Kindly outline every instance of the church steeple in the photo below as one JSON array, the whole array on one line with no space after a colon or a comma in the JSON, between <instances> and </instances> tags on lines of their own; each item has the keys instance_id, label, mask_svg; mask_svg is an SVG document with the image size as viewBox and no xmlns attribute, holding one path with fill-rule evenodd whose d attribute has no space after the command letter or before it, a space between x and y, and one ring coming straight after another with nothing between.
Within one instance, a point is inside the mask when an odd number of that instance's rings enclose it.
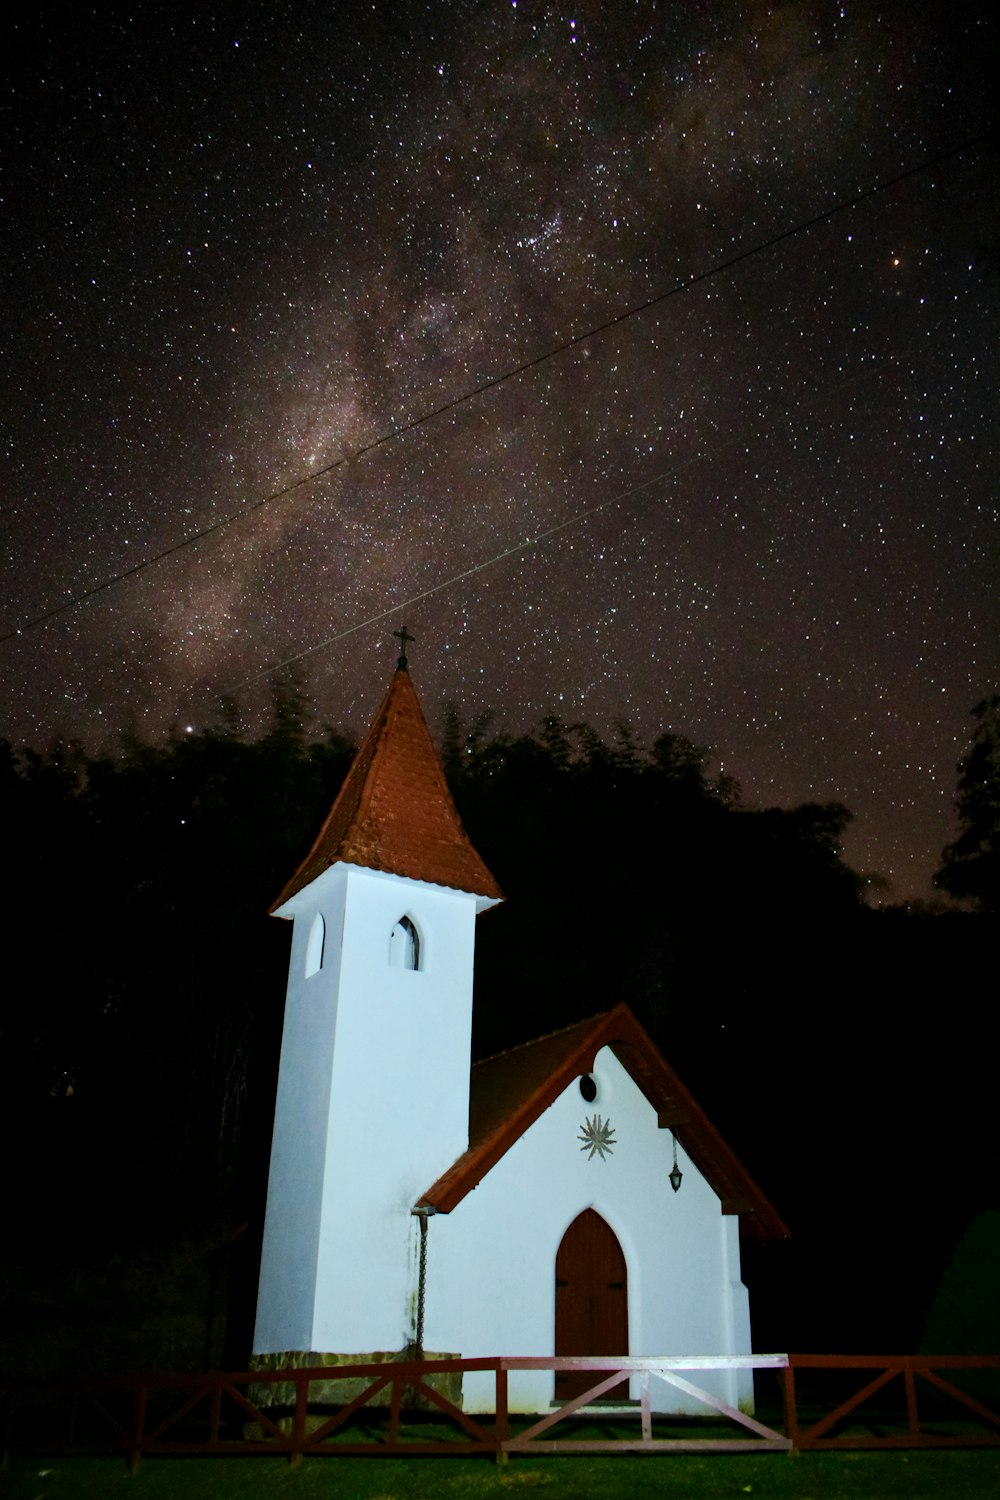
<instances>
[{"instance_id":1,"label":"church steeple","mask_svg":"<svg viewBox=\"0 0 1000 1500\"><path fill-rule=\"evenodd\" d=\"M440 761L403 656L337 798L310 851L271 909L275 912L331 865L341 862L475 894L480 911L502 899L500 888L466 836L446 782Z\"/></svg>"},{"instance_id":2,"label":"church steeple","mask_svg":"<svg viewBox=\"0 0 1000 1500\"><path fill-rule=\"evenodd\" d=\"M502 900L498 886L465 835L403 657L317 839L272 909L293 924L258 1298L255 1353L262 1356L291 1351L369 1356L373 1351L401 1350L414 1336L417 1227L411 1211L422 1191L468 1148L469 1078L476 913Z\"/></svg>"}]
</instances>

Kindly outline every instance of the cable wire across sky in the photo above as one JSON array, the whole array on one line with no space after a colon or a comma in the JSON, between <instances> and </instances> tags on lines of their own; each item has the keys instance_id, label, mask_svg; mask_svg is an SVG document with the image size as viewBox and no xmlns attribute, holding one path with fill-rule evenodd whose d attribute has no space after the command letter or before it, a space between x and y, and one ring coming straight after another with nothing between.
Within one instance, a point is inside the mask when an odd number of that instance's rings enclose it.
<instances>
[{"instance_id":1,"label":"cable wire across sky","mask_svg":"<svg viewBox=\"0 0 1000 1500\"><path fill-rule=\"evenodd\" d=\"M364 724L383 679L393 615L419 634L422 699L522 731L554 713L608 734L627 719L639 743L673 731L708 749L757 805L836 800L853 809L848 858L918 893L950 835L951 798L970 705L997 689L999 626L996 391L1000 384L994 120L995 7L899 7L591 6L578 14L501 0L445 0L440 6L212 8L176 4L14 19L8 85L1 93L6 378L1 455L4 736L14 745L77 738L112 755L123 732L155 745L182 723L213 721L224 684L237 683L244 731L266 729L272 704L266 677L310 657L305 690L314 724Z\"/></svg>"},{"instance_id":2,"label":"cable wire across sky","mask_svg":"<svg viewBox=\"0 0 1000 1500\"><path fill-rule=\"evenodd\" d=\"M816 215L715 264L702 271L474 387L390 431L377 436L350 452L192 533L130 567L73 596L0 635L1 645L84 603L166 559L281 500L461 406L667 301L805 232L862 203L983 144L990 137L984 132L863 190ZM628 496L623 495L587 510L542 532L537 537L497 553L493 558L413 597L413 604L571 525ZM322 644L332 644L366 625L375 623L408 606L404 603L338 633ZM286 666L320 647L315 645L282 665ZM243 680L249 682L274 668L266 668Z\"/></svg>"}]
</instances>

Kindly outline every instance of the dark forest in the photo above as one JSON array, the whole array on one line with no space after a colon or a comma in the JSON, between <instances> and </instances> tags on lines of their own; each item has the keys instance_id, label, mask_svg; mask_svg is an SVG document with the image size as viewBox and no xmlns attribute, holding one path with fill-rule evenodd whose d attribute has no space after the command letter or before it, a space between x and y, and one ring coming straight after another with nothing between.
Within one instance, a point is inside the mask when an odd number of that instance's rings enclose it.
<instances>
[{"instance_id":1,"label":"dark forest","mask_svg":"<svg viewBox=\"0 0 1000 1500\"><path fill-rule=\"evenodd\" d=\"M972 742L958 773L959 840L943 853L937 884L960 904L869 909L862 879L840 856L849 810L837 804L752 809L698 747L671 733L642 748L623 725L613 739L551 719L520 739L446 713L441 738L444 766L466 828L507 898L478 922L474 1050L480 1057L627 1000L791 1226L792 1240L747 1255L756 1348L876 1351L916 1349L947 1260L976 1216L1000 1206L993 1138L996 1063L984 1019L995 1006L997 878L1000 838L1000 697L976 707ZM8 1154L2 1362L47 1373L88 1363L91 1367L241 1365L248 1357L290 927L265 913L312 839L351 761L353 744L331 728L309 732L305 697L289 684L277 687L268 731L247 739L232 706L215 728L154 745L131 739L112 757L57 743L43 754L0 745L0 792L9 952L0 1059Z\"/></svg>"}]
</instances>

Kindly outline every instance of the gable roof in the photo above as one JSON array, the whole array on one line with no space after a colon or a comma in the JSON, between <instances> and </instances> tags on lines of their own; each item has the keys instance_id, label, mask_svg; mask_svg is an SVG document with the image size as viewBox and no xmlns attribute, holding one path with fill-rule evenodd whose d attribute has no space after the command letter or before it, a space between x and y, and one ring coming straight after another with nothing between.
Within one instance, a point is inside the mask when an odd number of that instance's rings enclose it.
<instances>
[{"instance_id":1,"label":"gable roof","mask_svg":"<svg viewBox=\"0 0 1000 1500\"><path fill-rule=\"evenodd\" d=\"M270 910L274 912L337 861L468 892L480 897L484 907L502 899L502 893L464 831L445 780L440 760L406 666L399 666L338 795L312 847Z\"/></svg>"},{"instance_id":2,"label":"gable roof","mask_svg":"<svg viewBox=\"0 0 1000 1500\"><path fill-rule=\"evenodd\" d=\"M597 1053L607 1045L657 1111L659 1126L671 1129L679 1142L721 1200L722 1213L742 1215L742 1226L752 1238L763 1241L790 1237L787 1226L664 1058L659 1049L626 1005L620 1004L612 1010L480 1062L472 1068L469 1148L420 1199L417 1206L449 1213L478 1183L575 1078L592 1070Z\"/></svg>"}]
</instances>

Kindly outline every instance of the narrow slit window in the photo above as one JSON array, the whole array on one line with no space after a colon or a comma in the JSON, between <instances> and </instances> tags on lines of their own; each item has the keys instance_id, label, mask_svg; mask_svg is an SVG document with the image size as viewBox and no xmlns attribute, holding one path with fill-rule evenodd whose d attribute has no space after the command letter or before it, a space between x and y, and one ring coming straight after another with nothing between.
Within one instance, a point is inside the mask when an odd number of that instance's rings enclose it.
<instances>
[{"instance_id":1,"label":"narrow slit window","mask_svg":"<svg viewBox=\"0 0 1000 1500\"><path fill-rule=\"evenodd\" d=\"M393 928L390 935L389 960L391 966L405 969L418 970L420 966L420 939L416 926L408 916L402 916Z\"/></svg>"},{"instance_id":2,"label":"narrow slit window","mask_svg":"<svg viewBox=\"0 0 1000 1500\"><path fill-rule=\"evenodd\" d=\"M305 976L309 978L321 969L323 961L325 938L325 925L324 918L320 913L316 913L311 926L307 943L305 962Z\"/></svg>"}]
</instances>

